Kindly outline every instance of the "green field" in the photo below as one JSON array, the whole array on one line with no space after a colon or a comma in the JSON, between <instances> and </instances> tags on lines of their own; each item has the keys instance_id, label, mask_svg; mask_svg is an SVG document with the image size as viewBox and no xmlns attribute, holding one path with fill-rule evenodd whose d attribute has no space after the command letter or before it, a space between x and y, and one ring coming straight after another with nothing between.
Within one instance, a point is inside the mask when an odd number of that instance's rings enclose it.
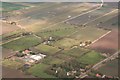
<instances>
[{"instance_id":1,"label":"green field","mask_svg":"<svg viewBox=\"0 0 120 80\"><path fill-rule=\"evenodd\" d=\"M63 54L65 53L59 53L61 54L57 54L56 57L56 58L61 59L66 61L70 59L72 59L74 58L68 55Z\"/></svg>"},{"instance_id":2,"label":"green field","mask_svg":"<svg viewBox=\"0 0 120 80\"><path fill-rule=\"evenodd\" d=\"M5 59L7 60L3 60L2 63L3 66L14 69L18 69L18 68L22 67L23 64L22 63L17 61L9 60Z\"/></svg>"},{"instance_id":3,"label":"green field","mask_svg":"<svg viewBox=\"0 0 120 80\"><path fill-rule=\"evenodd\" d=\"M78 41L74 39L68 38L64 38L62 39L57 41L53 43L53 45L58 47L65 48L67 49L72 47L74 45L79 45L79 41Z\"/></svg>"},{"instance_id":4,"label":"green field","mask_svg":"<svg viewBox=\"0 0 120 80\"><path fill-rule=\"evenodd\" d=\"M105 56L104 58L101 54L100 56L100 53L94 51L90 51L92 52L87 53L79 58L78 61L84 64L92 65L100 61L105 58Z\"/></svg>"},{"instance_id":5,"label":"green field","mask_svg":"<svg viewBox=\"0 0 120 80\"><path fill-rule=\"evenodd\" d=\"M66 50L62 51L63 54L68 55L72 57L78 58L89 51L89 50L81 48L72 48L74 49Z\"/></svg>"},{"instance_id":6,"label":"green field","mask_svg":"<svg viewBox=\"0 0 120 80\"><path fill-rule=\"evenodd\" d=\"M56 48L58 47L54 47L47 45L41 44L35 47L35 48L41 52L47 54L48 55L52 55L59 51L61 49Z\"/></svg>"},{"instance_id":7,"label":"green field","mask_svg":"<svg viewBox=\"0 0 120 80\"><path fill-rule=\"evenodd\" d=\"M68 37L69 36L78 30L80 28L75 28L74 26L65 24L61 24L57 25L53 27L50 28L52 29L46 30L43 32L43 31L36 34L39 36L43 37L44 38L48 38L49 36L56 37Z\"/></svg>"},{"instance_id":8,"label":"green field","mask_svg":"<svg viewBox=\"0 0 120 80\"><path fill-rule=\"evenodd\" d=\"M41 64L37 64L30 68L28 71L30 73L34 76L41 78L53 78L55 77L46 73L45 72L45 71L49 66L45 64L39 63Z\"/></svg>"},{"instance_id":9,"label":"green field","mask_svg":"<svg viewBox=\"0 0 120 80\"><path fill-rule=\"evenodd\" d=\"M49 57L48 57L42 61L44 64L52 65L55 64L60 64L64 62L64 60L62 59L60 59L56 57L51 56Z\"/></svg>"},{"instance_id":10,"label":"green field","mask_svg":"<svg viewBox=\"0 0 120 80\"><path fill-rule=\"evenodd\" d=\"M2 45L4 46L2 47L6 48L16 50L14 51L19 50L17 51L27 49L36 45L37 45L42 42L42 40L36 37L31 35L32 36L21 37L21 38L10 42Z\"/></svg>"},{"instance_id":11,"label":"green field","mask_svg":"<svg viewBox=\"0 0 120 80\"><path fill-rule=\"evenodd\" d=\"M65 27L66 25L62 24L62 26L57 28L58 27L53 27L52 30L48 30L47 32L47 30L43 32L38 33L38 36L40 36L44 38L48 38L50 36L61 38L63 38L57 41L52 43L53 46L64 48L69 48L76 45L78 46L81 41L84 42L89 40L92 41L96 40L98 38L108 32L105 30L93 27L89 27L85 28L72 26L71 25L67 25L67 26L68 28Z\"/></svg>"},{"instance_id":12,"label":"green field","mask_svg":"<svg viewBox=\"0 0 120 80\"><path fill-rule=\"evenodd\" d=\"M13 39L21 36L21 35L24 31L25 30L20 30L22 29L18 30L5 34L2 35L2 41L3 43Z\"/></svg>"},{"instance_id":13,"label":"green field","mask_svg":"<svg viewBox=\"0 0 120 80\"><path fill-rule=\"evenodd\" d=\"M26 7L30 7L28 6L22 5L13 3L3 2L2 1L2 5L0 7L2 7L2 12L8 12L16 10L22 9Z\"/></svg>"}]
</instances>

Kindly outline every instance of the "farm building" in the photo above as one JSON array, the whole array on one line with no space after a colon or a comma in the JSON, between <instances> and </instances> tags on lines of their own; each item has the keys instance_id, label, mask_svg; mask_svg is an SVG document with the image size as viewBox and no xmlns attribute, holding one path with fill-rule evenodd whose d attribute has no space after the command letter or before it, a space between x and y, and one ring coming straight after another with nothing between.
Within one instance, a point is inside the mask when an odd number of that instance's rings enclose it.
<instances>
[{"instance_id":1,"label":"farm building","mask_svg":"<svg viewBox=\"0 0 120 80\"><path fill-rule=\"evenodd\" d=\"M47 56L45 55L44 55L40 53L41 54L34 55L30 55L23 57L23 60L27 62L33 63L37 61L39 61L45 57Z\"/></svg>"}]
</instances>

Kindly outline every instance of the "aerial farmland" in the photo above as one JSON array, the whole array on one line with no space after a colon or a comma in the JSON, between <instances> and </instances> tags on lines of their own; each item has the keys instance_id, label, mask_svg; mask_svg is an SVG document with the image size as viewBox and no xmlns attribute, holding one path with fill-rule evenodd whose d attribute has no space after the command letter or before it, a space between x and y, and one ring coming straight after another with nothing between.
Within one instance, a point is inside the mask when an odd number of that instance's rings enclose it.
<instances>
[{"instance_id":1,"label":"aerial farmland","mask_svg":"<svg viewBox=\"0 0 120 80\"><path fill-rule=\"evenodd\" d=\"M69 78L73 79L78 78L84 78L88 77L97 78L117 78L118 73L116 72L118 67L114 70L113 68L116 67L117 62L119 58L118 55L119 51L118 40L119 31L118 33L118 7L117 3L101 2L97 3L93 2L51 2L13 2L2 2L1 10L2 14L0 22L2 23L2 32L0 35L2 38L0 41L2 48L2 68L3 66L2 73L3 73L2 77L5 78ZM110 73L107 67L114 71ZM115 64L116 66L112 66Z\"/></svg>"}]
</instances>

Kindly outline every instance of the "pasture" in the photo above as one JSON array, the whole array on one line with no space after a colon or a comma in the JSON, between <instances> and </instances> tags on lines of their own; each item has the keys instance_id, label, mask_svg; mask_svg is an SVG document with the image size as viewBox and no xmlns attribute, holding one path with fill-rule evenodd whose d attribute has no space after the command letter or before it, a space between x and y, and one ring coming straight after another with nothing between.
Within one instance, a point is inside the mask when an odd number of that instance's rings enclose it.
<instances>
[{"instance_id":1,"label":"pasture","mask_svg":"<svg viewBox=\"0 0 120 80\"><path fill-rule=\"evenodd\" d=\"M62 23L57 25L56 25L50 28L46 29L41 32L36 33L36 35L40 36L44 38L47 38L51 36L54 37L62 38L63 37L68 37L69 36L78 30L79 28L76 27L72 25Z\"/></svg>"},{"instance_id":2,"label":"pasture","mask_svg":"<svg viewBox=\"0 0 120 80\"><path fill-rule=\"evenodd\" d=\"M32 36L21 37L20 39L14 40L5 44L3 44L3 47L6 48L11 49L15 51L18 51L30 48L31 47L35 46L41 43L42 41L42 40L36 37L31 35Z\"/></svg>"},{"instance_id":3,"label":"pasture","mask_svg":"<svg viewBox=\"0 0 120 80\"><path fill-rule=\"evenodd\" d=\"M72 57L79 58L81 58L79 57L83 55L88 52L89 52L89 50L81 48L72 48L74 49L66 50L65 50L61 52L65 55L68 55Z\"/></svg>"},{"instance_id":4,"label":"pasture","mask_svg":"<svg viewBox=\"0 0 120 80\"><path fill-rule=\"evenodd\" d=\"M71 48L73 46L77 46L75 45L79 46L80 42L91 41L93 41L97 39L101 36L108 32L109 31L101 29L94 27L87 27L85 28L79 27L75 28L74 28L73 27L72 32L69 33L69 31L67 35L67 30L64 31L66 32L64 36L66 36L64 39L64 37L61 39L53 43L52 45L55 46L63 48ZM73 31L74 30L74 33Z\"/></svg>"},{"instance_id":5,"label":"pasture","mask_svg":"<svg viewBox=\"0 0 120 80\"><path fill-rule=\"evenodd\" d=\"M72 59L75 59L69 55L66 55L62 53L60 53L54 56L57 58L65 61L68 61Z\"/></svg>"},{"instance_id":6,"label":"pasture","mask_svg":"<svg viewBox=\"0 0 120 80\"><path fill-rule=\"evenodd\" d=\"M52 44L54 46L59 47L63 49L68 49L75 45L79 45L79 41L71 38L64 38L62 39L57 41Z\"/></svg>"},{"instance_id":7,"label":"pasture","mask_svg":"<svg viewBox=\"0 0 120 80\"><path fill-rule=\"evenodd\" d=\"M50 66L42 63L39 64L37 64L32 67L29 69L28 70L29 73L36 77L45 78L55 78L55 77L46 73L45 74L45 70Z\"/></svg>"},{"instance_id":8,"label":"pasture","mask_svg":"<svg viewBox=\"0 0 120 80\"><path fill-rule=\"evenodd\" d=\"M22 67L23 64L21 62L10 60L6 59L2 61L2 65L9 68L14 69L20 69L18 68Z\"/></svg>"},{"instance_id":9,"label":"pasture","mask_svg":"<svg viewBox=\"0 0 120 80\"><path fill-rule=\"evenodd\" d=\"M65 60L58 58L54 56L48 56L50 57L46 57L42 62L42 63L50 65L56 64L60 64L64 62Z\"/></svg>"},{"instance_id":10,"label":"pasture","mask_svg":"<svg viewBox=\"0 0 120 80\"><path fill-rule=\"evenodd\" d=\"M93 51L90 52L85 54L78 59L79 62L85 64L92 65L100 61L106 57L103 57L100 53Z\"/></svg>"},{"instance_id":11,"label":"pasture","mask_svg":"<svg viewBox=\"0 0 120 80\"><path fill-rule=\"evenodd\" d=\"M59 51L61 50L56 47L51 46L42 44L39 45L35 47L35 48L41 52L47 55L52 55L58 52Z\"/></svg>"}]
</instances>

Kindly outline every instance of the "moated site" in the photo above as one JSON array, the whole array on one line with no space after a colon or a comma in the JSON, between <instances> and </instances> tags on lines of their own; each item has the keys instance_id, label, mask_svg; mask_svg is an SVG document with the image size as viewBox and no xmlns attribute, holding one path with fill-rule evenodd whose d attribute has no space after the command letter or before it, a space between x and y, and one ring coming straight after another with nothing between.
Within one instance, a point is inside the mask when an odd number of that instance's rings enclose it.
<instances>
[{"instance_id":1,"label":"moated site","mask_svg":"<svg viewBox=\"0 0 120 80\"><path fill-rule=\"evenodd\" d=\"M118 3L108 2L110 3L104 2L105 3L98 2L94 3L76 2L55 2L51 3L47 2L39 2L35 3L29 2L2 2L2 5L0 9L2 12L1 20L0 21L2 24L2 32L0 37L3 39L0 42L2 46L2 58L3 78L36 78L34 77L43 78L114 78L118 77L118 49L119 51L118 44Z\"/></svg>"}]
</instances>

